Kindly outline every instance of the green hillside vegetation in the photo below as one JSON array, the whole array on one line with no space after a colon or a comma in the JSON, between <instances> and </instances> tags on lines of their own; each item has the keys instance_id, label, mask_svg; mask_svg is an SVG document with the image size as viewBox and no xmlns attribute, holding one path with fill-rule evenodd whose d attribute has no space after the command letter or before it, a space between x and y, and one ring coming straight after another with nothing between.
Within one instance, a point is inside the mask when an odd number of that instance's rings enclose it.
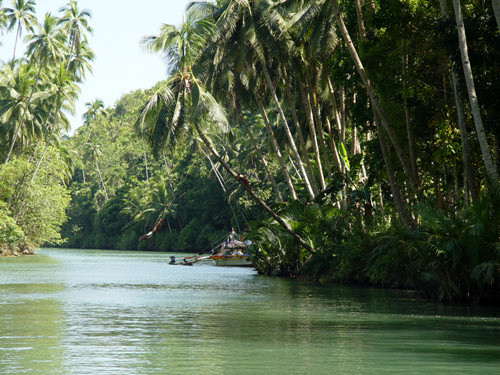
<instances>
[{"instance_id":1,"label":"green hillside vegetation","mask_svg":"<svg viewBox=\"0 0 500 375\"><path fill-rule=\"evenodd\" d=\"M182 25L163 25L158 35L144 37L145 48L168 59L168 76L149 90L129 93L108 108L98 99L88 103L83 125L69 138L61 139L67 123L64 110L70 109L92 60L83 22L79 34L61 19L46 18L39 32L27 28L29 48L26 58L4 63L0 72L1 157L6 161L0 168L0 241L5 252L44 246L163 251L208 251L233 228L255 244L250 248L256 268L262 274L330 282L352 283L419 290L425 298L452 303L498 303L500 295L500 189L499 185L500 103L500 15L495 13L497 2L398 0L312 1L225 0L191 3ZM9 12L3 11L3 25L8 26ZM157 227L151 239L139 239ZM72 0L66 8L72 10L77 4Z\"/></svg>"}]
</instances>

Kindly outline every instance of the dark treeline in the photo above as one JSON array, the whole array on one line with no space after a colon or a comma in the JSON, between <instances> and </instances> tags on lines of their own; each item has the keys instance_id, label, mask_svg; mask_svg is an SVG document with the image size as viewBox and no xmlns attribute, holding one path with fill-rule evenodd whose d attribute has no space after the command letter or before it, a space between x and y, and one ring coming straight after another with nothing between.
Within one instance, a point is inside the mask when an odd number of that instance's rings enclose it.
<instances>
[{"instance_id":1,"label":"dark treeline","mask_svg":"<svg viewBox=\"0 0 500 375\"><path fill-rule=\"evenodd\" d=\"M76 45L85 46L85 38L70 33L62 16L55 29L66 30L62 54L28 47L28 57L4 64L1 71L1 157L0 219L2 244L33 246L62 243L70 247L172 251L207 251L233 227L256 244L252 249L255 266L262 274L420 290L427 299L458 303L497 303L500 295L500 196L498 163L500 132L500 18L498 1L353 0L283 0L192 1L180 26L163 25L158 34L143 38L144 47L166 58L169 75L150 90L127 94L110 108L97 99L88 105L83 124L70 139L59 140L65 121L63 109L74 99L67 87L49 75L70 74L76 85L84 78L82 61L91 61L75 52ZM38 94L16 101L11 92L22 72L33 78L23 88ZM157 232L145 242L138 239L155 228ZM39 221L52 225L46 234ZM58 72L48 60L60 62ZM36 41L34 32L25 38ZM6 27L9 12L3 12Z\"/></svg>"}]
</instances>

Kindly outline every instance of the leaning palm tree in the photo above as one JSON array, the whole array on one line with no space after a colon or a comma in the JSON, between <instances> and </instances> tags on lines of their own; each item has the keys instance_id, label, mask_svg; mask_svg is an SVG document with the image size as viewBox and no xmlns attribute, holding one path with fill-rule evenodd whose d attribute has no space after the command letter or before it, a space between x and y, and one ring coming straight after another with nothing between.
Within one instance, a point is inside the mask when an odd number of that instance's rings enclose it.
<instances>
[{"instance_id":1,"label":"leaning palm tree","mask_svg":"<svg viewBox=\"0 0 500 375\"><path fill-rule=\"evenodd\" d=\"M467 42L461 7L460 0L453 0L460 50L462 61L463 69L473 117L477 135L486 172L492 182L497 184L499 181L499 176L491 156L483 123L476 91L470 62L468 52Z\"/></svg>"},{"instance_id":2,"label":"leaning palm tree","mask_svg":"<svg viewBox=\"0 0 500 375\"><path fill-rule=\"evenodd\" d=\"M368 76L365 70L358 53L352 41L341 14L340 8L338 4L338 0L329 0L332 4L333 9L337 25L341 33L345 43L353 60L359 75L362 80L372 103L376 116L380 118L381 125L387 134L398 156L400 162L405 172L406 177L411 187L417 196L421 196L421 191L419 182L413 172L409 161L393 127L390 123L374 86Z\"/></svg>"},{"instance_id":3,"label":"leaning palm tree","mask_svg":"<svg viewBox=\"0 0 500 375\"><path fill-rule=\"evenodd\" d=\"M34 32L34 27L37 22L36 17L36 13L35 9L36 3L34 0L13 0L12 2L13 8L8 8L4 9L8 22L7 30L10 31L16 28L15 40L14 45L13 55L12 59L15 59L15 57L18 40L21 37L23 28L31 32Z\"/></svg>"},{"instance_id":4,"label":"leaning palm tree","mask_svg":"<svg viewBox=\"0 0 500 375\"><path fill-rule=\"evenodd\" d=\"M315 195L310 182L290 128L282 105L277 94L277 87L270 66L275 64L277 60L274 51L289 47L286 38L282 40L275 35L279 33L277 14L269 11L271 4L267 1L228 0L220 3L220 7L214 9L209 16L215 20L215 27L214 36L208 48L215 50L213 62L215 70L223 70L229 60L233 60L232 68L234 76L238 77L239 73L252 67L254 78L259 77L261 84L254 87L260 92L255 97L259 104L263 117L267 117L263 100L268 98L277 110L279 121L285 132L292 155L308 193L313 200ZM294 186L289 176L285 164L280 160L281 166L289 187L293 199L297 199ZM269 131L270 140L275 145L274 133ZM269 92L269 97L263 97L262 92ZM281 152L274 146L278 156ZM201 2L200 7L207 6Z\"/></svg>"},{"instance_id":5,"label":"leaning palm tree","mask_svg":"<svg viewBox=\"0 0 500 375\"><path fill-rule=\"evenodd\" d=\"M239 174L235 172L218 152L212 142L205 133L204 127L213 126L218 127L220 132L225 132L229 130L224 110L211 94L206 91L201 83L194 75L190 64L194 56L189 56L192 52L200 49L204 41L202 32L208 31L205 26L207 21L203 21L200 25L196 23L192 24L188 21L176 31L174 27L170 28L172 37L167 38L164 45L165 54L174 58L172 62L176 68L161 90L156 93L142 109L136 124L139 129L147 127L150 143L156 150L175 140L177 135L182 131L193 127L196 132L207 148L229 174L240 183L253 198L258 203L291 235L306 249L312 253L314 249L305 241L278 215L243 181L238 179Z\"/></svg>"}]
</instances>

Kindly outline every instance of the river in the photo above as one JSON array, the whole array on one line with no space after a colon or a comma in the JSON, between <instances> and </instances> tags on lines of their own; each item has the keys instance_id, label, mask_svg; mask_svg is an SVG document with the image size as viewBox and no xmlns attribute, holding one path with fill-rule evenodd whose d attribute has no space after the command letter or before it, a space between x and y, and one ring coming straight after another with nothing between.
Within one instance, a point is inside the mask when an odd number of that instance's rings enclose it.
<instances>
[{"instance_id":1,"label":"river","mask_svg":"<svg viewBox=\"0 0 500 375\"><path fill-rule=\"evenodd\" d=\"M44 249L31 256L0 259L0 374L7 374L236 374L498 374L500 370L500 310L496 308L449 306L424 302L409 293L395 291L300 282L260 276L252 268L228 268L199 263L191 267L168 265L170 254L165 253Z\"/></svg>"}]
</instances>

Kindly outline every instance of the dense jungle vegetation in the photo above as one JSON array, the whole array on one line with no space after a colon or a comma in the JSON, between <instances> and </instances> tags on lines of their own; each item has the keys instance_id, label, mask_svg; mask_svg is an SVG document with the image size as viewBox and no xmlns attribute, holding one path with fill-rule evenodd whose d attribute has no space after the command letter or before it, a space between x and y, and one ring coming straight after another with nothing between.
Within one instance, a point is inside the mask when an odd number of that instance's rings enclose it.
<instances>
[{"instance_id":1,"label":"dense jungle vegetation","mask_svg":"<svg viewBox=\"0 0 500 375\"><path fill-rule=\"evenodd\" d=\"M500 0L352 0L235 0L193 1L188 7L182 25L162 25L158 35L144 36L143 47L165 59L169 73L149 90L130 92L108 108L98 99L88 103L83 125L70 137L62 136L68 129L67 112L71 110L94 57L85 35L91 31L91 14L72 0L56 16L48 15L40 22L34 16L35 2L16 0L12 8L1 6L0 27L6 32L26 31L27 55L2 62L0 73L0 243L3 252L28 250L39 246L166 251L207 251L233 227L251 241L254 264L260 273L317 280L416 289L429 299L457 303L498 303L500 299L500 190L499 186L500 96ZM148 241L139 241L140 236L156 228L155 234Z\"/></svg>"}]
</instances>

